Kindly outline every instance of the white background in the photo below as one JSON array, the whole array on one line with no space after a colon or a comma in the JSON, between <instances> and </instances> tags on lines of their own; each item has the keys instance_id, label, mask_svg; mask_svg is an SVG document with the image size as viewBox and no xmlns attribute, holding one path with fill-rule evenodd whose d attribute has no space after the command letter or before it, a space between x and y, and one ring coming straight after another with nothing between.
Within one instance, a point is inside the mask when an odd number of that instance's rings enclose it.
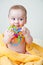
<instances>
[{"instance_id":1,"label":"white background","mask_svg":"<svg viewBox=\"0 0 43 65\"><path fill-rule=\"evenodd\" d=\"M0 0L0 33L3 33L8 26L9 23L8 18L8 14L9 8L13 5L18 4L23 5L27 10L27 14L28 12L27 17L27 22L26 26L30 31L31 34L33 38L33 41L38 44L42 46L43 46L43 0Z\"/></svg>"}]
</instances>

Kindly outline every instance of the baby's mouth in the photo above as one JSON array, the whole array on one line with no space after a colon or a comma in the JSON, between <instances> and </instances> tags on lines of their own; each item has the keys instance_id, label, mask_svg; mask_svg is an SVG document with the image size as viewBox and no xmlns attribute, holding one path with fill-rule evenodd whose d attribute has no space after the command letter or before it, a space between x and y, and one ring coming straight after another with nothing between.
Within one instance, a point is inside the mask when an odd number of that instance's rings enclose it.
<instances>
[{"instance_id":1,"label":"baby's mouth","mask_svg":"<svg viewBox=\"0 0 43 65\"><path fill-rule=\"evenodd\" d=\"M22 25L15 24L14 26L16 26L18 28L22 28Z\"/></svg>"}]
</instances>

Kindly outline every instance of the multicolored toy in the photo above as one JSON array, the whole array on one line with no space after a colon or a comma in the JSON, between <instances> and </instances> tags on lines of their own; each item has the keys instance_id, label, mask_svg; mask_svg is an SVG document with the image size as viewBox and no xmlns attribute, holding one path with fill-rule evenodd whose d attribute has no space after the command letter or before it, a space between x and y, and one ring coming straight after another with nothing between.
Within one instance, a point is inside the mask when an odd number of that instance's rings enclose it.
<instances>
[{"instance_id":1,"label":"multicolored toy","mask_svg":"<svg viewBox=\"0 0 43 65\"><path fill-rule=\"evenodd\" d=\"M18 28L18 30L16 26L11 26L7 29L10 30L14 32L14 36L11 40L11 44L14 46L18 46L17 45L24 42L24 37L21 31L22 28Z\"/></svg>"}]
</instances>

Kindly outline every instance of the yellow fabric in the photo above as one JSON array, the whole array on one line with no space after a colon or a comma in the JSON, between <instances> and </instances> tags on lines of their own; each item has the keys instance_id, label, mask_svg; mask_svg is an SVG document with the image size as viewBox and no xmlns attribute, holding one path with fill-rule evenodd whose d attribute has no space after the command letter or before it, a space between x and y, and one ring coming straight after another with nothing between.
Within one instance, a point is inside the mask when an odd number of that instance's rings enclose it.
<instances>
[{"instance_id":1,"label":"yellow fabric","mask_svg":"<svg viewBox=\"0 0 43 65\"><path fill-rule=\"evenodd\" d=\"M22 54L15 52L11 50L6 47L3 41L3 35L0 34L0 65L43 65L43 48L38 45L34 43L32 43L30 49L29 47L26 43L26 50L30 53L28 54Z\"/></svg>"}]
</instances>

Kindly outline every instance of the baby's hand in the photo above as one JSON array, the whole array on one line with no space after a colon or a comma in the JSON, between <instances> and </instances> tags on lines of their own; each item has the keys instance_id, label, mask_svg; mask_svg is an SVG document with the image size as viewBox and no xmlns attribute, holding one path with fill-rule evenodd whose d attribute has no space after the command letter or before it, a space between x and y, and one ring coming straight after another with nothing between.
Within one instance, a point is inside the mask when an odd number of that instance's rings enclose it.
<instances>
[{"instance_id":1,"label":"baby's hand","mask_svg":"<svg viewBox=\"0 0 43 65\"><path fill-rule=\"evenodd\" d=\"M9 31L11 30L6 30L4 34L4 41L5 43L9 43L11 39L14 35L14 32Z\"/></svg>"},{"instance_id":2,"label":"baby's hand","mask_svg":"<svg viewBox=\"0 0 43 65\"><path fill-rule=\"evenodd\" d=\"M22 30L22 32L25 38L26 43L30 43L28 44L32 43L32 39L33 40L30 34L30 32L25 26Z\"/></svg>"},{"instance_id":3,"label":"baby's hand","mask_svg":"<svg viewBox=\"0 0 43 65\"><path fill-rule=\"evenodd\" d=\"M25 27L22 28L22 32L24 36L25 37L30 36L30 31Z\"/></svg>"}]
</instances>

